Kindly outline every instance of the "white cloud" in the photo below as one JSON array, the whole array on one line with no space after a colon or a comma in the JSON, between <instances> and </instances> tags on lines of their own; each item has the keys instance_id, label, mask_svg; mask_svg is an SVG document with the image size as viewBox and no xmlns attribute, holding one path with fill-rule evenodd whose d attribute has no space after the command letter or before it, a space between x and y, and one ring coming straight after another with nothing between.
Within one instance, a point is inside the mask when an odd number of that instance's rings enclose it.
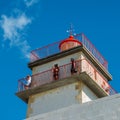
<instances>
[{"instance_id":1,"label":"white cloud","mask_svg":"<svg viewBox=\"0 0 120 120\"><path fill-rule=\"evenodd\" d=\"M10 11L11 16L6 15L2 15L0 19L0 28L2 28L3 32L3 42L1 46L4 48L9 44L10 47L15 47L19 48L22 53L23 53L24 57L27 57L28 59L30 48L31 48L28 42L25 38L25 34L26 34L25 32L26 28L32 21L32 19L25 15L27 15L27 10L28 10L35 4L39 2L39 0L22 0L26 6L28 8L23 10L18 9L14 8ZM23 12L24 10L25 12L25 13ZM33 16L32 17L33 19Z\"/></svg>"},{"instance_id":2,"label":"white cloud","mask_svg":"<svg viewBox=\"0 0 120 120\"><path fill-rule=\"evenodd\" d=\"M24 0L25 3L27 7L29 7L36 3L38 3L39 0Z\"/></svg>"},{"instance_id":3,"label":"white cloud","mask_svg":"<svg viewBox=\"0 0 120 120\"><path fill-rule=\"evenodd\" d=\"M26 58L27 56L28 58L28 54L30 47L27 41L25 39L24 41L24 36L23 34L25 29L27 25L31 23L31 19L26 16L25 14L22 14L16 17L16 18L12 16L8 17L5 15L3 15L1 16L0 25L3 30L4 34L3 35L4 41L9 41L11 47L13 47L14 46L19 48Z\"/></svg>"},{"instance_id":4,"label":"white cloud","mask_svg":"<svg viewBox=\"0 0 120 120\"><path fill-rule=\"evenodd\" d=\"M22 48L20 48L22 52L23 53L25 58L29 58L30 57L29 53L30 47L27 41L28 40L24 40L21 44L20 47Z\"/></svg>"}]
</instances>

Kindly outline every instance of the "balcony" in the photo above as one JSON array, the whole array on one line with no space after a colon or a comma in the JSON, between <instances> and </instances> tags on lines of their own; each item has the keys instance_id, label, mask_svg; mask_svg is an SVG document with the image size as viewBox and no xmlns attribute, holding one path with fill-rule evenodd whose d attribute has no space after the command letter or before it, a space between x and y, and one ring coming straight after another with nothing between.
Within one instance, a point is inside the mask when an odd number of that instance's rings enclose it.
<instances>
[{"instance_id":1,"label":"balcony","mask_svg":"<svg viewBox=\"0 0 120 120\"><path fill-rule=\"evenodd\" d=\"M66 83L75 82L69 79L73 78L73 79L77 80L75 81L81 80L95 92L98 92L95 94L99 94L100 91L102 92L100 94L111 95L116 94L116 91L109 85L108 81L94 66L91 62L86 59L81 59L77 61L76 62L76 67L77 73L71 74L70 70L71 68L71 63L66 64L61 66L59 66L60 71L59 74L59 78L58 80L54 80L52 69L46 70L48 71L43 71L43 72L32 75L32 80L31 87L27 90L25 90L23 85L21 81L21 80L25 78L18 80L18 90L17 94L27 91L30 91L26 94L30 94L35 90L35 89L40 92L38 89L40 88L42 91L45 85L45 88L47 85L47 89L52 89L48 87L51 83L53 85L52 88L54 88L55 87L57 82L59 82L58 86L60 84L64 85L65 83L65 82L63 83L62 84L63 80L67 82ZM31 91L31 93L29 92Z\"/></svg>"},{"instance_id":2,"label":"balcony","mask_svg":"<svg viewBox=\"0 0 120 120\"><path fill-rule=\"evenodd\" d=\"M36 49L32 51L31 50L30 57L30 63L31 63L40 59L45 58L47 57L61 52L59 48L60 43L64 40L62 40L54 43L41 48ZM82 43L82 44L93 56L96 60L98 60L99 63L103 66L104 66L105 69L108 69L108 63L105 59L94 46L83 33L79 34L78 34L73 37L78 40Z\"/></svg>"}]
</instances>

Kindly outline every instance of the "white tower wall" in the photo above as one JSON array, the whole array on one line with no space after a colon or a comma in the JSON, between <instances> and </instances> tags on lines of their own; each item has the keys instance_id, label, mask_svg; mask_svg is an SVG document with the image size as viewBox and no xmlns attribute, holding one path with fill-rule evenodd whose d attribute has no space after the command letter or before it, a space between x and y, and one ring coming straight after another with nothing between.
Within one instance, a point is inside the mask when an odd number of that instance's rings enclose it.
<instances>
[{"instance_id":1,"label":"white tower wall","mask_svg":"<svg viewBox=\"0 0 120 120\"><path fill-rule=\"evenodd\" d=\"M116 95L106 97L92 101L82 104L74 104L71 106L67 107L57 110L42 114L37 115L29 118L25 120L120 120L120 94L116 94Z\"/></svg>"},{"instance_id":2,"label":"white tower wall","mask_svg":"<svg viewBox=\"0 0 120 120\"><path fill-rule=\"evenodd\" d=\"M64 86L41 93L31 96L30 95L28 106L29 104L28 108L28 112L27 117L35 116L35 115L44 113L60 109L61 108L67 107L72 105L73 104L79 104L84 103L89 101L94 100L98 98L87 86L80 81L78 82Z\"/></svg>"}]
</instances>

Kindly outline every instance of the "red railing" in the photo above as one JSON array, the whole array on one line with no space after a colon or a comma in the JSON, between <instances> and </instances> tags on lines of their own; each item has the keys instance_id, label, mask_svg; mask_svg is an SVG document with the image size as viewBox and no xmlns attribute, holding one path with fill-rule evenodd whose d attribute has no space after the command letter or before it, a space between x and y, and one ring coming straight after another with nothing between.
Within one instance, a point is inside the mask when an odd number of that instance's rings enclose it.
<instances>
[{"instance_id":1,"label":"red railing","mask_svg":"<svg viewBox=\"0 0 120 120\"><path fill-rule=\"evenodd\" d=\"M62 40L54 43L41 48L36 49L32 51L31 50L30 57L30 62L33 62L39 59L44 58L51 55L61 52L59 48L59 45ZM106 60L104 58L98 51L94 46L83 33L79 34L76 34L74 37L80 41L81 43L82 41L83 46L85 46L92 54L107 70L108 68L108 64Z\"/></svg>"},{"instance_id":2,"label":"red railing","mask_svg":"<svg viewBox=\"0 0 120 120\"><path fill-rule=\"evenodd\" d=\"M78 34L74 37L77 39L82 40L82 43L93 55L104 67L108 69L108 63L105 59L95 47L86 36L82 33L80 34Z\"/></svg>"},{"instance_id":3,"label":"red railing","mask_svg":"<svg viewBox=\"0 0 120 120\"><path fill-rule=\"evenodd\" d=\"M109 85L106 79L87 59L84 59L76 61L76 67L77 73L74 74L79 74L85 71L86 71L87 74L102 88L109 94L112 95L110 94L114 94L116 93L114 89ZM39 73L33 75L32 77L32 81L30 89L31 88L32 88L46 84L55 81L53 75L52 69L49 69L49 70ZM71 67L71 63L69 63L64 65L63 65L59 67L60 70L59 75L59 79L57 80L60 80L64 78L70 77L71 75L71 71L70 73ZM18 92L23 91L24 89L24 87L21 81L22 80L24 79L25 78L18 80ZM83 68L82 66L83 66L82 64L86 65L85 64L87 65L87 66L87 67ZM89 68L92 69L91 68L94 70L90 73L90 72ZM90 66L88 68L88 65Z\"/></svg>"},{"instance_id":4,"label":"red railing","mask_svg":"<svg viewBox=\"0 0 120 120\"><path fill-rule=\"evenodd\" d=\"M59 42L56 42L52 44L50 44L46 46L36 49L32 51L31 50L30 57L30 62L33 62L39 59L41 59L47 57L51 55L53 55L60 52L59 47L59 45L61 41L57 41Z\"/></svg>"}]
</instances>

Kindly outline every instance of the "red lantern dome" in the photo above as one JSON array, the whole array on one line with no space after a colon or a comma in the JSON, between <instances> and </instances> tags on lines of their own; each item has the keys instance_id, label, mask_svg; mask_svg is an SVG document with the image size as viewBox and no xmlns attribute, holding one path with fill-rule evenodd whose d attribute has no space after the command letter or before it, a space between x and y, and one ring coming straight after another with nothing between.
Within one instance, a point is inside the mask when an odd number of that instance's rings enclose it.
<instances>
[{"instance_id":1,"label":"red lantern dome","mask_svg":"<svg viewBox=\"0 0 120 120\"><path fill-rule=\"evenodd\" d=\"M73 35L70 35L69 38L66 39L62 41L61 42L59 46L59 49L62 51L66 50L79 46L83 45L82 44L79 40L75 39Z\"/></svg>"}]
</instances>

